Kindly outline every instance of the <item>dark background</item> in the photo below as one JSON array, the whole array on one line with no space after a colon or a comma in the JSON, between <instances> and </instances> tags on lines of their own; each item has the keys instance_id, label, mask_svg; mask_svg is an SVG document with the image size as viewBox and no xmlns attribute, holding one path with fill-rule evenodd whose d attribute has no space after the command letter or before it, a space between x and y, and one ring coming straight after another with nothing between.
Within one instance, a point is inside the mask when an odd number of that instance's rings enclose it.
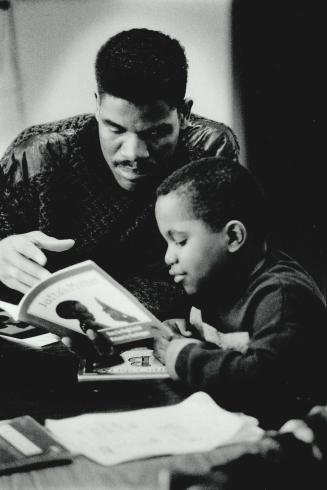
<instances>
[{"instance_id":1,"label":"dark background","mask_svg":"<svg viewBox=\"0 0 327 490\"><path fill-rule=\"evenodd\" d=\"M324 39L324 23L323 2L313 1L272 0L268 2L260 0L234 0L232 9L233 63L235 89L239 94L243 116L248 167L252 170L262 184L270 201L273 213L274 242L296 257L313 275L326 295L326 263L325 186L325 146L322 124L321 110L325 88L322 81L326 62L326 43Z\"/></svg>"}]
</instances>

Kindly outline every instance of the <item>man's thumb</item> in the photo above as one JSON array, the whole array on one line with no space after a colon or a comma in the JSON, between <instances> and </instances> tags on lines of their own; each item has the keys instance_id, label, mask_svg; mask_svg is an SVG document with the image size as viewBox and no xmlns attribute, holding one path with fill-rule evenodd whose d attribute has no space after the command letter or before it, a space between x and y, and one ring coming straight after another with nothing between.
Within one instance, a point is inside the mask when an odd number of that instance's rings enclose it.
<instances>
[{"instance_id":1,"label":"man's thumb","mask_svg":"<svg viewBox=\"0 0 327 490\"><path fill-rule=\"evenodd\" d=\"M76 242L72 239L62 239L60 240L53 237L48 237L50 238L43 238L42 240L38 240L37 244L40 248L51 251L56 252L61 252L69 249L73 247L75 243Z\"/></svg>"}]
</instances>

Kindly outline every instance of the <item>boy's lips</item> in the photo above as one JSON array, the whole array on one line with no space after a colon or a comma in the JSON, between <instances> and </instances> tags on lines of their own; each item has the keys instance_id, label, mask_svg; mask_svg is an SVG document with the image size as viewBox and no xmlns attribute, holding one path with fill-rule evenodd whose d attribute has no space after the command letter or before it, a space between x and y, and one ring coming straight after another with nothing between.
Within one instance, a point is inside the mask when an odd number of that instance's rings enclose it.
<instances>
[{"instance_id":1,"label":"boy's lips","mask_svg":"<svg viewBox=\"0 0 327 490\"><path fill-rule=\"evenodd\" d=\"M181 274L179 275L175 275L174 277L174 281L175 283L179 283L183 281L185 278L185 274Z\"/></svg>"},{"instance_id":2,"label":"boy's lips","mask_svg":"<svg viewBox=\"0 0 327 490\"><path fill-rule=\"evenodd\" d=\"M179 283L185 279L186 275L185 273L177 273L177 274L171 271L169 271L169 273L172 277L173 275L173 279L175 283Z\"/></svg>"}]
</instances>

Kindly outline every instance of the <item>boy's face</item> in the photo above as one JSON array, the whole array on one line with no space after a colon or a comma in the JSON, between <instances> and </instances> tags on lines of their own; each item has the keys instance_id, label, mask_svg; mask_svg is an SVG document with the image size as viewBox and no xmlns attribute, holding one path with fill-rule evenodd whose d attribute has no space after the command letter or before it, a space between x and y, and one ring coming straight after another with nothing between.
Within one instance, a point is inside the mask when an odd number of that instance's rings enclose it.
<instances>
[{"instance_id":1,"label":"boy's face","mask_svg":"<svg viewBox=\"0 0 327 490\"><path fill-rule=\"evenodd\" d=\"M176 108L172 108L163 100L159 100L140 106L121 98L105 94L101 96L97 95L97 108L96 117L98 121L100 143L103 155L119 185L127 191L134 191L153 181L165 175L165 170L175 151L183 118Z\"/></svg>"},{"instance_id":2,"label":"boy's face","mask_svg":"<svg viewBox=\"0 0 327 490\"><path fill-rule=\"evenodd\" d=\"M184 198L178 196L174 191L158 198L155 209L157 222L160 232L168 244L165 261L169 268L169 274L173 276L175 283L180 283L188 295L200 295L206 292L207 288L218 285L221 273L223 277L228 258L227 249L227 238L224 231L214 232L202 221L191 216L187 211Z\"/></svg>"}]
</instances>

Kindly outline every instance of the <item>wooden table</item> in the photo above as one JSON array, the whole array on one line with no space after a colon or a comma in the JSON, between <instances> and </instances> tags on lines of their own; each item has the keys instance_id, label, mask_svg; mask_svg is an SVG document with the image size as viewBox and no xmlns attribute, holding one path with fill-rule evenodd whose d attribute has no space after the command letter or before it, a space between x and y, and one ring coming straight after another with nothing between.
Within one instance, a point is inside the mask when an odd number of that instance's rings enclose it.
<instances>
[{"instance_id":1,"label":"wooden table","mask_svg":"<svg viewBox=\"0 0 327 490\"><path fill-rule=\"evenodd\" d=\"M0 476L0 490L24 490L35 489L39 490L58 489L64 490L77 489L99 490L104 489L117 489L150 490L159 489L158 478L159 472L164 468L177 471L201 473L208 472L212 466L223 463L236 457L244 451L244 445L234 445L205 453L152 458L106 467L96 464L82 456L76 457L72 464ZM167 405L177 403L189 395L183 386L168 379L140 381L116 381L96 383L91 384L87 383L81 384L72 389L60 392L54 391L50 393L10 393L2 407L2 418L28 414L41 422L46 418L58 418L90 412L127 410Z\"/></svg>"}]
</instances>

